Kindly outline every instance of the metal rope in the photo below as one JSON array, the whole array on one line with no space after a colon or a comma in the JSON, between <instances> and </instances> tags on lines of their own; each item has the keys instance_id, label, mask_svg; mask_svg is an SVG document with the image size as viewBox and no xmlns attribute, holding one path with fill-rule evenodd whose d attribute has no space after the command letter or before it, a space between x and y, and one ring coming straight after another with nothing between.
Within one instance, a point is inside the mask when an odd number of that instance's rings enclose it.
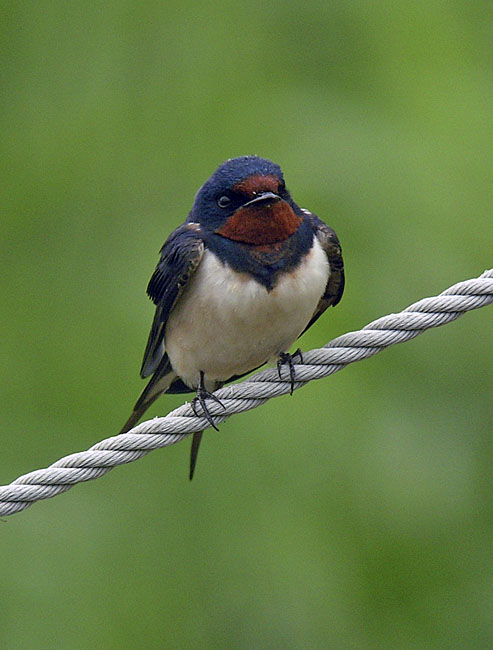
<instances>
[{"instance_id":1,"label":"metal rope","mask_svg":"<svg viewBox=\"0 0 493 650\"><path fill-rule=\"evenodd\" d=\"M100 477L116 466L137 460L152 450L174 444L193 432L207 429L209 425L205 418L195 416L188 402L165 416L143 422L126 433L103 440L85 451L66 456L45 469L36 470L18 478L8 485L0 487L0 517L19 512L39 500L50 498L68 490L75 484ZM333 340L322 348L303 353L303 363L295 366L297 381L294 389L302 387L306 382L333 374L349 364L372 356L388 346L412 339L427 329L449 323L468 311L493 303L493 269L489 269L479 277L458 283L435 297L424 298L398 313L385 316L370 323L361 330L347 333ZM230 415L258 407L269 399L290 392L289 374L283 368L283 379L279 378L277 369L268 368L239 383L225 387L215 393L225 408L211 401L208 406L217 425L227 419Z\"/></svg>"}]
</instances>

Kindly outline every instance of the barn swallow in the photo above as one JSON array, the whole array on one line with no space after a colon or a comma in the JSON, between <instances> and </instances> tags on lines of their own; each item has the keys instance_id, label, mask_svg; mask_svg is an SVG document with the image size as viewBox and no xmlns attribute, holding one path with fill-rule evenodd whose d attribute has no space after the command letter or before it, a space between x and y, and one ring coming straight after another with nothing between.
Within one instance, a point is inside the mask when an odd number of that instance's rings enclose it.
<instances>
[{"instance_id":1,"label":"barn swallow","mask_svg":"<svg viewBox=\"0 0 493 650\"><path fill-rule=\"evenodd\" d=\"M141 378L151 377L121 432L126 432L136 424L151 404L163 393L197 392L192 404L195 413L204 415L211 426L216 428L207 406L207 400L220 401L211 392L269 362L277 362L279 376L283 365L288 365L292 391L295 379L293 358L299 351L291 355L289 350L298 337L312 325L328 307L338 305L344 289L344 271L340 245L336 233L312 213L298 206L288 192L280 166L256 156L244 156L225 161L200 188L186 222L173 231L161 249L161 257L147 288L148 295L157 307L144 355L141 371ZM190 470L190 480L193 475L202 433L193 434Z\"/></svg>"}]
</instances>

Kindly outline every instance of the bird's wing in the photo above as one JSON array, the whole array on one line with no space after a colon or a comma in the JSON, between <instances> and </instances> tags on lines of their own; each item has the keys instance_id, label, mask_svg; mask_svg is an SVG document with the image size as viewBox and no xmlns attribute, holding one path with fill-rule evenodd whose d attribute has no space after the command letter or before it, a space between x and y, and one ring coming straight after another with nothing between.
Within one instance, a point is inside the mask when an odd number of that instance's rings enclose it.
<instances>
[{"instance_id":1,"label":"bird's wing","mask_svg":"<svg viewBox=\"0 0 493 650\"><path fill-rule=\"evenodd\" d=\"M303 331L303 333L316 321L329 306L334 306L338 304L343 294L345 281L344 272L344 267L340 243L335 232L315 215L311 213L307 213L315 231L315 235L326 254L330 265L330 275L324 292L311 319L306 327Z\"/></svg>"},{"instance_id":2,"label":"bird's wing","mask_svg":"<svg viewBox=\"0 0 493 650\"><path fill-rule=\"evenodd\" d=\"M151 278L147 288L148 295L157 307L147 343L141 369L141 377L145 378L155 372L165 355L164 332L168 318L176 302L187 285L198 266L203 256L205 245L200 233L200 225L190 222L182 225L173 232L162 247L160 260Z\"/></svg>"},{"instance_id":3,"label":"bird's wing","mask_svg":"<svg viewBox=\"0 0 493 650\"><path fill-rule=\"evenodd\" d=\"M131 414L120 433L124 433L135 426L147 409L163 392L167 392L175 382L181 382L172 368L165 350L164 334L167 321L173 308L202 259L205 246L200 234L200 226L195 223L186 223L174 231L162 247L160 260L148 285L147 293L156 305L156 311L146 347L141 370L142 378L153 375L138 399Z\"/></svg>"}]
</instances>

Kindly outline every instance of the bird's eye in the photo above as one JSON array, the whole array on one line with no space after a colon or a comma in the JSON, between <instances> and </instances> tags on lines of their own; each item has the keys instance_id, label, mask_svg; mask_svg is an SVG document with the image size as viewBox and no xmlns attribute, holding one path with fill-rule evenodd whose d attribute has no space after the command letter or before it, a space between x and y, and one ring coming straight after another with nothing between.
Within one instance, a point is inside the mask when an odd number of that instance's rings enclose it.
<instances>
[{"instance_id":1,"label":"bird's eye","mask_svg":"<svg viewBox=\"0 0 493 650\"><path fill-rule=\"evenodd\" d=\"M228 196L224 195L225 196L221 196L218 200L217 203L220 208L225 208L230 205L231 201L231 200Z\"/></svg>"}]
</instances>

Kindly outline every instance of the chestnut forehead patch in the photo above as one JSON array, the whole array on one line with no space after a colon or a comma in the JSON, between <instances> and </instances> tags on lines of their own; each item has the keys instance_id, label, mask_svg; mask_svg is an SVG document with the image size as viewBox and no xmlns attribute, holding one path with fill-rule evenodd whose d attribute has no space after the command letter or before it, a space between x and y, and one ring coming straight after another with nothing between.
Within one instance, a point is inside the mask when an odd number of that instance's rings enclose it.
<instances>
[{"instance_id":1,"label":"chestnut forehead patch","mask_svg":"<svg viewBox=\"0 0 493 650\"><path fill-rule=\"evenodd\" d=\"M268 191L275 193L278 193L280 180L274 175L264 175L258 174L250 176L236 184L233 188L236 191L253 197L260 193Z\"/></svg>"}]
</instances>

